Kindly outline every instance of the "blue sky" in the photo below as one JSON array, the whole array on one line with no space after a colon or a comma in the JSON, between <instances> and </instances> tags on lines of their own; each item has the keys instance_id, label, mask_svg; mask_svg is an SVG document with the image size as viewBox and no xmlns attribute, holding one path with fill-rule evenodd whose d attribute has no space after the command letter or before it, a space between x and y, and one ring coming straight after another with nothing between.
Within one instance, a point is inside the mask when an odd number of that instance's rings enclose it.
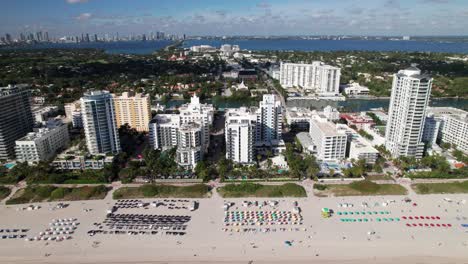
<instances>
[{"instance_id":1,"label":"blue sky","mask_svg":"<svg viewBox=\"0 0 468 264\"><path fill-rule=\"evenodd\" d=\"M140 34L155 31L162 31L170 33L194 35L322 35L326 34L363 35L468 35L468 0L258 0L86 0L0 0L1 13L0 20L0 35L5 33L34 32L40 30L48 31L51 36L73 35L82 33L101 34L105 33Z\"/></svg>"}]
</instances>

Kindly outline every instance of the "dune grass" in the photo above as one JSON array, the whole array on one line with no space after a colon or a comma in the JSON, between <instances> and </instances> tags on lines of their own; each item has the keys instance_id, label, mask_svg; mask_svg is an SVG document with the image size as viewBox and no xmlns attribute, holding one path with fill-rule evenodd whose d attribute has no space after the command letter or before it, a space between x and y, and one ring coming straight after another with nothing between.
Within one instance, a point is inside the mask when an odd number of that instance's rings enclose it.
<instances>
[{"instance_id":1,"label":"dune grass","mask_svg":"<svg viewBox=\"0 0 468 264\"><path fill-rule=\"evenodd\" d=\"M468 193L468 181L463 181L463 182L441 183L427 183L413 184L411 187L414 189L416 193L421 194L443 194L447 193L449 194L464 193Z\"/></svg>"},{"instance_id":2,"label":"dune grass","mask_svg":"<svg viewBox=\"0 0 468 264\"><path fill-rule=\"evenodd\" d=\"M350 184L329 184L331 185L315 184L314 189L316 190L315 194L320 197L327 196L364 196L368 195L372 196L381 195L407 195L407 190L403 186L396 184L378 184L367 180L362 181L357 181Z\"/></svg>"},{"instance_id":3,"label":"dune grass","mask_svg":"<svg viewBox=\"0 0 468 264\"><path fill-rule=\"evenodd\" d=\"M138 187L123 187L117 190L113 194L113 199L124 199L147 198L201 198L208 197L210 190L210 186L203 184L198 184L186 186L160 185L152 184L149 184Z\"/></svg>"},{"instance_id":4,"label":"dune grass","mask_svg":"<svg viewBox=\"0 0 468 264\"><path fill-rule=\"evenodd\" d=\"M11 191L8 187L2 186L0 186L0 200L2 200L9 196L11 192Z\"/></svg>"},{"instance_id":5,"label":"dune grass","mask_svg":"<svg viewBox=\"0 0 468 264\"><path fill-rule=\"evenodd\" d=\"M241 184L228 184L218 189L220 195L225 198L253 197L306 197L307 195L305 190L302 186L292 183L288 183L281 185L265 185L250 183L243 183Z\"/></svg>"},{"instance_id":6,"label":"dune grass","mask_svg":"<svg viewBox=\"0 0 468 264\"><path fill-rule=\"evenodd\" d=\"M71 188L48 186L31 186L18 190L5 204L18 204L39 202L60 201L94 200L100 199L104 199L107 193L111 189L102 185L94 186L90 186Z\"/></svg>"}]
</instances>

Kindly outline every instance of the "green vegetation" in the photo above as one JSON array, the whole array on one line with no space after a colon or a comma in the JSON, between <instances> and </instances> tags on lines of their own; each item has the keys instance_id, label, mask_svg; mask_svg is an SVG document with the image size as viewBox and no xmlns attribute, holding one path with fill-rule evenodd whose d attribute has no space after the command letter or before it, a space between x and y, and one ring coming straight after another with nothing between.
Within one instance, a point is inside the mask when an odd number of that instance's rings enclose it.
<instances>
[{"instance_id":1,"label":"green vegetation","mask_svg":"<svg viewBox=\"0 0 468 264\"><path fill-rule=\"evenodd\" d=\"M383 126L386 124L380 120L375 114L371 112L367 112L366 115L372 118L374 122L376 125L377 126Z\"/></svg>"},{"instance_id":2,"label":"green vegetation","mask_svg":"<svg viewBox=\"0 0 468 264\"><path fill-rule=\"evenodd\" d=\"M468 193L468 181L463 181L465 182L442 183L426 183L414 184L411 186L415 191L416 193L421 194L444 194L448 193L452 194L459 193Z\"/></svg>"},{"instance_id":3,"label":"green vegetation","mask_svg":"<svg viewBox=\"0 0 468 264\"><path fill-rule=\"evenodd\" d=\"M350 184L335 184L323 185L319 184L318 186L314 185L314 187L317 191L316 195L323 196L355 196L378 195L403 195L407 194L407 190L403 186L396 184L378 184L367 180L362 181L357 181Z\"/></svg>"},{"instance_id":4,"label":"green vegetation","mask_svg":"<svg viewBox=\"0 0 468 264\"><path fill-rule=\"evenodd\" d=\"M401 157L399 159L395 160L395 164L405 171L411 169L428 168L432 171L406 173L405 176L412 179L419 178L468 178L468 167L464 167L459 169L452 170L449 163L447 161L443 156L435 155L427 156L418 161L413 158Z\"/></svg>"},{"instance_id":5,"label":"green vegetation","mask_svg":"<svg viewBox=\"0 0 468 264\"><path fill-rule=\"evenodd\" d=\"M57 171L49 164L45 162L42 162L37 165L29 165L26 163L19 163L9 171L7 173L0 177L0 183L5 184L14 184L25 179L28 184L99 184L110 182L115 178L112 170L112 166L109 166L102 170L89 170L79 171L61 172Z\"/></svg>"},{"instance_id":6,"label":"green vegetation","mask_svg":"<svg viewBox=\"0 0 468 264\"><path fill-rule=\"evenodd\" d=\"M371 140L375 139L374 138L374 137L365 131L361 129L358 131L359 135L360 135L365 138Z\"/></svg>"},{"instance_id":7,"label":"green vegetation","mask_svg":"<svg viewBox=\"0 0 468 264\"><path fill-rule=\"evenodd\" d=\"M241 184L228 184L223 187L218 188L218 191L222 197L226 198L247 197L307 197L305 189L301 186L293 183L288 183L281 185L264 185L252 183L243 183Z\"/></svg>"},{"instance_id":8,"label":"green vegetation","mask_svg":"<svg viewBox=\"0 0 468 264\"><path fill-rule=\"evenodd\" d=\"M199 184L187 186L160 185L148 184L138 187L124 187L117 190L113 194L113 199L124 199L147 198L203 198L208 196L210 191L210 186L203 184Z\"/></svg>"},{"instance_id":9,"label":"green vegetation","mask_svg":"<svg viewBox=\"0 0 468 264\"><path fill-rule=\"evenodd\" d=\"M291 177L298 178L306 177L311 178L315 178L319 172L320 169L316 161L315 156L311 155L306 155L304 156L300 155L300 145L297 141L296 144L286 143L286 151L283 153L289 166L289 173Z\"/></svg>"},{"instance_id":10,"label":"green vegetation","mask_svg":"<svg viewBox=\"0 0 468 264\"><path fill-rule=\"evenodd\" d=\"M413 63L417 63L419 68L426 72L431 73L434 78L434 83L432 91L432 95L435 97L447 96L452 97L456 96L463 97L468 97L468 77L465 76L468 71L468 62L459 60L451 60L447 57L454 57L454 54L438 53L408 52L351 51L342 51L328 52L316 51L312 52L300 51L264 51L257 52L271 57L275 56L278 61L305 62L310 62L315 60L319 60L332 65L341 64L342 73L341 78L341 83L347 83L351 80L358 82L362 85L367 86L370 90L371 95L378 96L390 96L391 92L392 75L400 70L409 66ZM369 74L368 78L359 73Z\"/></svg>"},{"instance_id":11,"label":"green vegetation","mask_svg":"<svg viewBox=\"0 0 468 264\"><path fill-rule=\"evenodd\" d=\"M11 191L10 188L2 186L0 186L0 200L2 200L10 195Z\"/></svg>"},{"instance_id":12,"label":"green vegetation","mask_svg":"<svg viewBox=\"0 0 468 264\"><path fill-rule=\"evenodd\" d=\"M67 201L90 200L104 199L107 193L110 189L102 185L98 186L90 186L71 188L48 186L30 186L19 190L14 194L12 198L7 201L6 200L6 204L18 204L38 202L59 201Z\"/></svg>"},{"instance_id":13,"label":"green vegetation","mask_svg":"<svg viewBox=\"0 0 468 264\"><path fill-rule=\"evenodd\" d=\"M461 150L455 149L452 151L452 155L459 161L464 163L468 165L468 155L465 155Z\"/></svg>"}]
</instances>

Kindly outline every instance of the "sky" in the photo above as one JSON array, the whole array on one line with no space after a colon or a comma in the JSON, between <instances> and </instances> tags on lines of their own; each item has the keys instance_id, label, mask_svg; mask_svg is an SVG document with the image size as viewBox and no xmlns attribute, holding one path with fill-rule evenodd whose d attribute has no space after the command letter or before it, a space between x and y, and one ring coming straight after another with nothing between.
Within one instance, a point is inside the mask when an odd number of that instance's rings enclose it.
<instances>
[{"instance_id":1,"label":"sky","mask_svg":"<svg viewBox=\"0 0 468 264\"><path fill-rule=\"evenodd\" d=\"M100 34L140 34L158 31L176 34L186 34L190 36L215 35L220 36L243 35L376 35L380 36L427 35L468 35L468 0L258 0L85 0L0 0L0 34L10 33L14 35L24 32L48 31L50 36L81 35L81 33Z\"/></svg>"}]
</instances>

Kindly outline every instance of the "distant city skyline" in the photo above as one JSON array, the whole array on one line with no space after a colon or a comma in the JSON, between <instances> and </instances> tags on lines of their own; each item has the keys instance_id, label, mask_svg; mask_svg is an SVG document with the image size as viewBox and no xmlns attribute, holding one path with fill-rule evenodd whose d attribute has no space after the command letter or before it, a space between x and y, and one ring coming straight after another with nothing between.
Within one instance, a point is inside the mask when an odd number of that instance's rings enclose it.
<instances>
[{"instance_id":1,"label":"distant city skyline","mask_svg":"<svg viewBox=\"0 0 468 264\"><path fill-rule=\"evenodd\" d=\"M117 33L124 35L135 34L145 34L158 31L181 35L185 34L201 36L214 35L218 36L255 35L259 36L284 35L362 35L376 36L468 35L468 1L458 0L350 0L346 1L342 0L293 0L285 2L280 0L250 1L246 0L230 1L201 0L197 1L179 0L141 0L137 1L121 0L21 0L19 1L3 1L1 5L3 10L7 10L0 20L0 35L10 34L14 36L39 32L48 32L51 38L66 36L77 36L86 33L99 35Z\"/></svg>"}]
</instances>

